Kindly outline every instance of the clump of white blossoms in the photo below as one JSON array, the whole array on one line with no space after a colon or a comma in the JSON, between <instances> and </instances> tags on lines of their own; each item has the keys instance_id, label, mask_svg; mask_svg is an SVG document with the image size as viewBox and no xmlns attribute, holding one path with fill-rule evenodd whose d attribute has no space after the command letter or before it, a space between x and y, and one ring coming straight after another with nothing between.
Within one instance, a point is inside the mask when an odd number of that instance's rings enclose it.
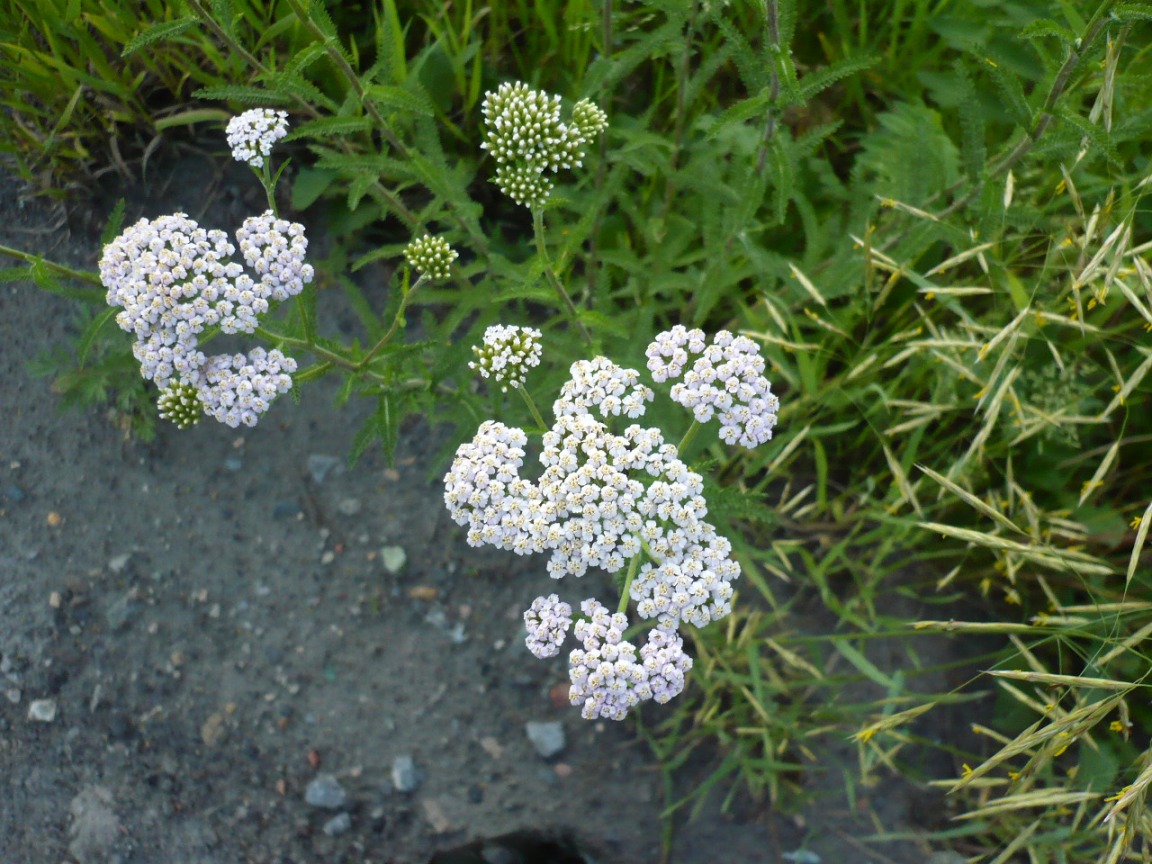
<instances>
[{"instance_id":1,"label":"clump of white blossoms","mask_svg":"<svg viewBox=\"0 0 1152 864\"><path fill-rule=\"evenodd\" d=\"M755 343L745 336L734 336L727 331L719 331L708 345L702 330L677 326L660 334L647 350L648 368L657 382L682 379L671 388L671 399L692 410L697 422L705 423L717 416L721 425L719 436L724 442L753 448L771 439L776 420L779 403L763 373L765 364Z\"/></svg>"},{"instance_id":2,"label":"clump of white blossoms","mask_svg":"<svg viewBox=\"0 0 1152 864\"><path fill-rule=\"evenodd\" d=\"M281 301L298 294L314 277L313 267L305 261L307 242L301 225L277 218L271 211L246 219L236 235L243 259L257 278L248 274L243 264L231 259L237 250L222 230L205 230L183 213L139 220L105 247L98 267L109 305L124 307L115 319L121 328L137 337L132 352L140 363L142 375L166 392L173 383L193 388L204 411L231 426L254 425L276 395L290 389L290 374L296 370L296 362L277 351L254 350L241 362L245 355L206 356L199 348L199 336L209 327L228 334L254 334L260 316L270 309L269 301ZM191 398L186 388L172 392L161 407L166 412L186 418ZM185 406L177 412L174 397Z\"/></svg>"},{"instance_id":3,"label":"clump of white blossoms","mask_svg":"<svg viewBox=\"0 0 1152 864\"><path fill-rule=\"evenodd\" d=\"M469 368L479 372L484 379L491 377L503 385L502 390L506 392L509 386L516 388L523 387L528 369L539 365L542 352L540 330L509 325L492 325L486 329L481 346L473 346L472 350L477 360L469 362Z\"/></svg>"},{"instance_id":4,"label":"clump of white blossoms","mask_svg":"<svg viewBox=\"0 0 1152 864\"><path fill-rule=\"evenodd\" d=\"M234 159L248 164L255 168L262 168L275 143L285 137L288 130L286 111L263 108L256 108L244 112L232 118L227 125L226 134Z\"/></svg>"},{"instance_id":5,"label":"clump of white blossoms","mask_svg":"<svg viewBox=\"0 0 1152 864\"><path fill-rule=\"evenodd\" d=\"M459 254L442 238L427 235L410 242L404 250L404 255L408 263L415 271L432 280L442 281L450 278L450 266Z\"/></svg>"},{"instance_id":6,"label":"clump of white blossoms","mask_svg":"<svg viewBox=\"0 0 1152 864\"><path fill-rule=\"evenodd\" d=\"M561 97L534 90L522 82L501 84L497 90L486 93L482 109L486 127L485 139L481 147L489 152L498 165L494 182L517 203L533 208L543 207L555 182L546 174L581 166L584 155L584 146L607 127L607 115L587 99L574 105L571 124L560 121Z\"/></svg>"},{"instance_id":7,"label":"clump of white blossoms","mask_svg":"<svg viewBox=\"0 0 1152 864\"><path fill-rule=\"evenodd\" d=\"M576 623L574 634L584 647L569 654L570 698L586 718L622 719L633 706L650 699L663 703L682 692L692 662L677 631L684 624L702 627L731 613L732 583L740 575L740 565L731 558L732 546L708 521L702 478L687 467L659 429L632 424L617 434L607 424L618 417L639 418L655 395L634 370L623 368L604 357L574 363L553 409L555 422L543 437L539 461L543 470L536 482L521 476L528 438L523 430L490 420L481 425L472 441L460 446L445 479L445 501L453 520L467 528L467 540L472 546L490 545L520 554L549 553L547 569L552 578L581 577L592 567L616 574L627 566L622 603L614 615L592 597L580 604L586 618ZM537 598L524 616L528 648L539 658L556 655L571 624L571 608L555 594ZM629 601L640 618L655 620L640 648L624 639ZM775 415L743 420L745 438L775 423ZM676 330L660 335L648 351L658 355L681 337ZM748 410L776 411L776 400L747 398ZM715 340L722 353L735 340L719 333ZM705 345L702 334L689 348L700 353ZM743 384L749 379L741 370L729 370ZM744 359L746 346L740 342L733 355ZM748 369L764 368L746 358Z\"/></svg>"}]
</instances>

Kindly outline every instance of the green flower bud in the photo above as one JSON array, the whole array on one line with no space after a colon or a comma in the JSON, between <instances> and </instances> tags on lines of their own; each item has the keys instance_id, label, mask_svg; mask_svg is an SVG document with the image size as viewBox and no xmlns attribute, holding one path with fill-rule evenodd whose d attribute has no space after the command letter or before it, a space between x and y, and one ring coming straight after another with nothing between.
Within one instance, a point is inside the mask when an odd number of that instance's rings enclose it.
<instances>
[{"instance_id":1,"label":"green flower bud","mask_svg":"<svg viewBox=\"0 0 1152 864\"><path fill-rule=\"evenodd\" d=\"M203 412L203 406L196 388L182 381L173 380L160 394L157 401L160 417L172 421L180 429L185 429L198 423Z\"/></svg>"}]
</instances>

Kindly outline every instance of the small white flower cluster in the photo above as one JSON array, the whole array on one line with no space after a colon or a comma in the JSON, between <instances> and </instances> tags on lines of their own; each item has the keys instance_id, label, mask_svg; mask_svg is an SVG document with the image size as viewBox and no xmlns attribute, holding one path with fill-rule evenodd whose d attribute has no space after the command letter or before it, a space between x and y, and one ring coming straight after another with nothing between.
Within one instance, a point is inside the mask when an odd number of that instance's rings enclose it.
<instances>
[{"instance_id":1,"label":"small white flower cluster","mask_svg":"<svg viewBox=\"0 0 1152 864\"><path fill-rule=\"evenodd\" d=\"M573 704L582 704L584 717L620 718L640 700L666 701L684 688L684 673L692 666L676 631L683 621L700 628L731 613L732 582L741 572L731 556L732 546L708 521L702 478L681 461L676 447L666 442L660 430L635 424L615 435L601 419L642 416L654 392L640 382L638 373L599 357L574 363L554 407L555 424L543 437L540 461L544 469L537 483L520 476L528 437L522 430L489 420L483 423L472 441L461 446L445 479L445 502L454 521L468 528L467 539L472 546L491 545L523 555L550 552L547 568L552 578L579 577L594 566L615 574L639 554L644 557L630 584L629 599L636 602L636 613L657 623L641 652L621 638L627 622L621 612L611 618L595 600L586 600L583 607L594 623L579 622L575 631L586 647L570 657ZM525 614L529 648L539 657L555 655L570 624L570 608L553 595L538 599Z\"/></svg>"},{"instance_id":2,"label":"small white flower cluster","mask_svg":"<svg viewBox=\"0 0 1152 864\"><path fill-rule=\"evenodd\" d=\"M267 352L258 346L247 354L217 355L209 358L203 369L203 383L198 392L204 412L234 429L240 425L255 426L259 418L268 408L277 395L288 392L292 385L290 374L298 368L295 360L274 349Z\"/></svg>"},{"instance_id":3,"label":"small white flower cluster","mask_svg":"<svg viewBox=\"0 0 1152 864\"><path fill-rule=\"evenodd\" d=\"M315 274L305 259L307 244L301 225L278 219L269 211L246 220L236 235L244 258L259 277L259 283L245 272L244 266L230 259L236 249L222 230L207 231L182 213L140 220L106 246L98 266L108 305L124 307L115 319L121 328L137 337L132 352L141 365L141 374L165 391L175 379L195 389L206 412L235 427L240 421L252 426L274 396L291 386L286 376L295 369L295 363L276 351L265 354L258 348L237 367L231 354L209 359L199 348L199 336L206 328L217 327L226 334L255 333L259 316L269 310L269 300L282 300L299 293ZM232 382L225 369L248 376L251 386L227 397L225 381ZM231 410L241 397L248 397L237 411Z\"/></svg>"},{"instance_id":4,"label":"small white flower cluster","mask_svg":"<svg viewBox=\"0 0 1152 864\"><path fill-rule=\"evenodd\" d=\"M410 242L404 251L405 258L413 269L433 280L442 281L450 278L450 265L459 255L443 238L427 235Z\"/></svg>"},{"instance_id":5,"label":"small white flower cluster","mask_svg":"<svg viewBox=\"0 0 1152 864\"><path fill-rule=\"evenodd\" d=\"M244 112L229 121L226 131L227 141L232 151L233 158L257 168L263 167L265 158L269 156L275 143L286 136L288 129L286 111L261 108L256 108Z\"/></svg>"},{"instance_id":6,"label":"small white flower cluster","mask_svg":"<svg viewBox=\"0 0 1152 864\"><path fill-rule=\"evenodd\" d=\"M571 606L567 603L559 600L558 596L554 593L546 597L537 597L523 616L527 633L526 644L533 655L542 659L557 655L569 629L572 625Z\"/></svg>"},{"instance_id":7,"label":"small white flower cluster","mask_svg":"<svg viewBox=\"0 0 1152 864\"><path fill-rule=\"evenodd\" d=\"M607 126L606 114L586 99L575 105L571 126L560 121L560 97L533 90L526 83L502 83L499 88L486 94L482 109L487 129L481 148L489 151L498 165L495 180L500 189L518 203L533 208L543 206L554 183L545 173L581 166L584 145Z\"/></svg>"},{"instance_id":8,"label":"small white flower cluster","mask_svg":"<svg viewBox=\"0 0 1152 864\"><path fill-rule=\"evenodd\" d=\"M648 368L657 382L684 378L671 388L671 399L692 410L696 420L704 424L718 414L721 427L718 435L726 443L753 448L771 439L779 405L778 399L770 390L770 384L763 375L765 363L755 342L744 336L734 336L728 331L719 331L707 345L703 331L678 325L658 335L647 350Z\"/></svg>"},{"instance_id":9,"label":"small white flower cluster","mask_svg":"<svg viewBox=\"0 0 1152 864\"><path fill-rule=\"evenodd\" d=\"M594 599L586 599L580 608L587 618L576 623L575 636L583 643L583 649L574 649L570 655L570 702L582 706L581 714L586 719L603 718L621 720L640 702L651 699L663 704L683 691L687 674L693 665L690 657L684 653L682 639L675 633L656 629L649 631L647 643L639 649L639 663L635 646L622 638L628 622L623 613L609 614L607 609Z\"/></svg>"},{"instance_id":10,"label":"small white flower cluster","mask_svg":"<svg viewBox=\"0 0 1152 864\"><path fill-rule=\"evenodd\" d=\"M502 390L506 392L509 386L516 388L523 386L528 369L539 365L542 352L540 330L510 325L492 325L485 330L482 347L473 346L472 350L477 359L468 363L469 368L479 372L483 378L491 377L503 385Z\"/></svg>"}]
</instances>

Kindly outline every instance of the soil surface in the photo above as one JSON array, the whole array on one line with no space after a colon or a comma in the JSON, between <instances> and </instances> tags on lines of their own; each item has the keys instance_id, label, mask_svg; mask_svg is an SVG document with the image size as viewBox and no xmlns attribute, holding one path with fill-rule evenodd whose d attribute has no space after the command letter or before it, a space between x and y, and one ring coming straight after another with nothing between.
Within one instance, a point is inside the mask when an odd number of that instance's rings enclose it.
<instances>
[{"instance_id":1,"label":"soil surface","mask_svg":"<svg viewBox=\"0 0 1152 864\"><path fill-rule=\"evenodd\" d=\"M523 646L521 613L536 595L553 590L541 560L470 548L447 516L431 465L453 432L410 426L400 440L395 470L371 450L350 470L344 463L366 404L334 409L334 384L307 385L300 406L284 396L255 429L232 430L208 419L186 432L162 421L153 444L127 439L101 410L62 411L48 380L29 376L28 359L74 336L73 303L24 283L0 284L0 661L0 862L7 864L284 864L288 862L427 863L437 851L519 830L570 832L596 863L661 861L661 775L631 722L588 722L549 695L566 677L563 657L539 662ZM808 784L816 796L790 816L739 799L728 815L712 804L691 821L684 810L673 816L675 862L924 862L932 850L922 841L873 842L876 831L915 833L925 792L896 781L848 801L843 778L853 771L854 752L846 745L819 752ZM91 204L70 201L67 221L37 202L21 203L16 183L0 178L0 242L91 270L100 255L99 233L80 216ZM259 207L259 196L221 194L220 174L206 163L170 172L152 186L136 187L125 223L180 210L229 233ZM525 733L527 723L557 723L565 735L561 752L545 759ZM677 782L686 790L716 767L705 760L682 772ZM330 330L341 328L340 298L321 299ZM472 854L440 861L512 861L474 846ZM561 861L556 846L524 861ZM313 249L327 241L312 230Z\"/></svg>"}]
</instances>

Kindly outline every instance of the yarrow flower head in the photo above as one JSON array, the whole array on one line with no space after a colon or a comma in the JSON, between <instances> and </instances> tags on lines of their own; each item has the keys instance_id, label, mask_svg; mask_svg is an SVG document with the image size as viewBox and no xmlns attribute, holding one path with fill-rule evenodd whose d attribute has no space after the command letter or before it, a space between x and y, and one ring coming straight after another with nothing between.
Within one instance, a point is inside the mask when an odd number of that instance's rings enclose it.
<instances>
[{"instance_id":1,"label":"yarrow flower head","mask_svg":"<svg viewBox=\"0 0 1152 864\"><path fill-rule=\"evenodd\" d=\"M472 441L460 446L445 480L445 502L454 521L468 528L467 541L472 546L490 545L520 554L548 553L547 571L553 579L580 578L592 567L618 574L628 565L621 611L612 614L594 598L584 600L573 633L583 646L569 653L570 697L585 718L620 719L645 699L664 703L681 692L692 664L678 632L682 625L701 627L729 615L740 566L732 557L732 544L709 523L702 476L689 469L660 430L634 423L618 434L608 427L620 417L640 418L654 395L634 369L622 368L604 356L575 362L553 408L555 423L542 437L539 458L543 471L535 482L522 475L528 438L524 431L493 421L483 422ZM654 380L685 379L673 388L673 399L691 408L700 422L720 413L722 439L748 445L769 438L778 405L761 373L765 366L752 341L721 331L710 342L701 331L677 328L660 335L647 351ZM528 648L539 658L558 654L571 623L571 609L555 594L537 598L524 616ZM497 356L508 366L507 344L517 328L491 328L484 369L495 375ZM640 648L624 639L627 603L634 604L636 615L654 624Z\"/></svg>"},{"instance_id":2,"label":"yarrow flower head","mask_svg":"<svg viewBox=\"0 0 1152 864\"><path fill-rule=\"evenodd\" d=\"M502 83L499 88L486 94L482 109L486 127L485 141L480 146L491 154L498 166L494 180L501 190L519 204L534 208L543 206L554 183L545 173L581 166L584 153L583 146L607 126L606 114L587 100L583 100L574 108L571 126L560 121L561 98L532 90L526 83Z\"/></svg>"},{"instance_id":3,"label":"yarrow flower head","mask_svg":"<svg viewBox=\"0 0 1152 864\"><path fill-rule=\"evenodd\" d=\"M780 400L770 391L770 384L763 375L765 363L755 342L744 336L734 336L726 330L719 331L708 345L703 331L678 325L658 335L647 350L648 368L657 382L680 379L671 389L671 399L691 409L697 422L705 423L718 416L721 426L719 434L724 442L753 448L771 439Z\"/></svg>"},{"instance_id":4,"label":"yarrow flower head","mask_svg":"<svg viewBox=\"0 0 1152 864\"><path fill-rule=\"evenodd\" d=\"M491 377L503 385L502 390L506 392L509 386L517 389L525 382L528 368L539 365L542 352L540 330L510 325L492 325L486 329L481 346L473 346L472 350L477 359L469 363L469 368L479 372L483 378Z\"/></svg>"},{"instance_id":5,"label":"yarrow flower head","mask_svg":"<svg viewBox=\"0 0 1152 864\"><path fill-rule=\"evenodd\" d=\"M543 659L557 655L568 631L572 624L571 605L560 600L554 592L547 597L537 597L523 616L527 632L526 645L534 656Z\"/></svg>"},{"instance_id":6,"label":"yarrow flower head","mask_svg":"<svg viewBox=\"0 0 1152 864\"><path fill-rule=\"evenodd\" d=\"M450 278L450 265L459 256L443 238L427 235L410 242L404 251L405 258L413 269L430 279L442 281Z\"/></svg>"},{"instance_id":7,"label":"yarrow flower head","mask_svg":"<svg viewBox=\"0 0 1152 864\"><path fill-rule=\"evenodd\" d=\"M217 327L225 334L254 334L260 316L269 310L269 300L284 300L299 293L314 277L313 267L304 261L308 245L301 225L278 219L269 211L246 220L236 235L244 260L260 280L255 279L232 257L237 249L220 230L207 231L182 213L137 222L106 246L98 267L109 305L124 307L115 319L121 328L137 337L132 352L140 363L142 376L166 391L176 378L183 388L192 387L205 411L225 423L252 425L277 394L287 391L295 362L276 351L265 353L257 347L248 355L222 355L210 358L199 349L199 336L206 328ZM246 376L254 390L243 388L229 398L219 387L230 380L223 369ZM167 412L175 411L174 393L188 394L184 389L169 394L161 408Z\"/></svg>"},{"instance_id":8,"label":"yarrow flower head","mask_svg":"<svg viewBox=\"0 0 1152 864\"><path fill-rule=\"evenodd\" d=\"M275 143L286 136L288 129L286 111L263 108L257 108L246 111L230 120L226 130L227 140L234 158L257 168L263 167L265 158L269 156Z\"/></svg>"}]
</instances>

